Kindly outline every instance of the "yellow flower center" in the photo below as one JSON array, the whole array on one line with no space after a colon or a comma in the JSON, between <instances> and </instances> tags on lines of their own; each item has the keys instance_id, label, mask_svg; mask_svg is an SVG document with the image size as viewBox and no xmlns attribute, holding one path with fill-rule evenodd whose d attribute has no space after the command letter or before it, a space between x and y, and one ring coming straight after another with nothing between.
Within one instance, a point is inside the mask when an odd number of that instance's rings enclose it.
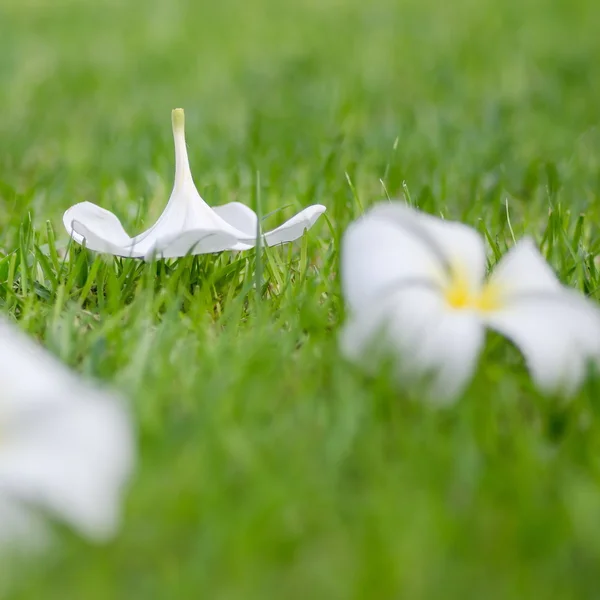
<instances>
[{"instance_id":1,"label":"yellow flower center","mask_svg":"<svg viewBox=\"0 0 600 600\"><path fill-rule=\"evenodd\" d=\"M469 284L468 279L460 273L455 272L451 280L445 289L444 294L446 300L451 307L455 309L470 309L484 312L496 310L501 306L501 293L497 286L486 282L479 290L473 290Z\"/></svg>"}]
</instances>

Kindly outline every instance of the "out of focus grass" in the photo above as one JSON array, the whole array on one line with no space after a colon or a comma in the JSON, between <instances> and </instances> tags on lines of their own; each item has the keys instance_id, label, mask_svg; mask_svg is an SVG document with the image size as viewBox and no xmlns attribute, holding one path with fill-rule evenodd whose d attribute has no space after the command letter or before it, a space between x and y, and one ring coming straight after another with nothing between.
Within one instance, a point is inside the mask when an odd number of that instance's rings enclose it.
<instances>
[{"instance_id":1,"label":"out of focus grass","mask_svg":"<svg viewBox=\"0 0 600 600\"><path fill-rule=\"evenodd\" d=\"M517 352L501 339L491 338L475 381L457 405L441 412L404 397L385 380L367 380L339 359L335 335L344 315L337 276L339 241L344 227L371 203L386 196L409 195L423 210L466 221L488 235L491 265L512 241L507 213L516 237L532 234L563 281L597 298L600 279L592 259L600 250L600 12L594 0L429 0L171 1L5 0L0 6L0 298L2 310L75 369L111 384L130 398L139 428L142 459L129 492L121 535L106 547L91 547L66 530L59 530L56 548L41 559L0 568L0 594L13 599L202 598L230 600L388 598L597 598L600 580L600 387L593 382L570 404L536 395ZM61 224L62 211L77 201L91 200L117 213L133 234L160 215L171 188L173 167L170 109L186 108L192 168L201 193L212 205L234 200L256 205L257 178L264 212L291 205L270 218L274 224L308 203L325 203L328 217L292 248L273 249L260 257L265 279L260 294L254 292L256 253L202 257L152 265L93 256L71 247Z\"/></svg>"}]
</instances>

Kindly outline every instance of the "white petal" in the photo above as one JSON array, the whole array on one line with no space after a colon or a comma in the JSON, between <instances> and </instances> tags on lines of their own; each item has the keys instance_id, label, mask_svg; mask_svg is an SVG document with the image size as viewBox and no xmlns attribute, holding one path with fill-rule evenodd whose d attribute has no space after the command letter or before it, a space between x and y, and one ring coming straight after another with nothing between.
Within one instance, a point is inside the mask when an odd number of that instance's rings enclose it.
<instances>
[{"instance_id":1,"label":"white petal","mask_svg":"<svg viewBox=\"0 0 600 600\"><path fill-rule=\"evenodd\" d=\"M299 238L309 229L314 225L320 216L326 211L326 207L322 205L313 205L304 209L276 228L263 234L264 243L269 246L273 246L291 242ZM251 248L256 245L256 228L254 231L239 237L237 246L229 249L236 250L242 250ZM244 226L249 230L250 218L247 218L247 222ZM238 220L241 221L241 216L238 212ZM221 209L225 207L217 207L214 209ZM256 221L254 221L254 227L256 227ZM229 220L232 224L234 220Z\"/></svg>"},{"instance_id":2,"label":"white petal","mask_svg":"<svg viewBox=\"0 0 600 600\"><path fill-rule=\"evenodd\" d=\"M0 320L0 379L4 385L0 397L0 504L23 504L52 514L68 523L90 538L101 540L113 534L118 523L122 490L132 468L134 452L131 423L120 402L111 396L81 381L47 353L4 322Z\"/></svg>"},{"instance_id":3,"label":"white petal","mask_svg":"<svg viewBox=\"0 0 600 600\"><path fill-rule=\"evenodd\" d=\"M317 219L325 212L326 207L322 205L311 205L301 211L278 227L264 234L264 238L267 245L270 246L291 242L299 238L316 223Z\"/></svg>"},{"instance_id":4,"label":"white petal","mask_svg":"<svg viewBox=\"0 0 600 600\"><path fill-rule=\"evenodd\" d=\"M383 219L370 213L351 224L344 234L342 243L341 264L342 287L346 303L352 312L361 313L380 302L398 286L417 281L428 282L433 286L440 286L445 277L444 266L428 245L410 231L399 228L390 219Z\"/></svg>"},{"instance_id":5,"label":"white petal","mask_svg":"<svg viewBox=\"0 0 600 600\"><path fill-rule=\"evenodd\" d=\"M98 252L110 254L116 256L131 258L138 258L142 256L140 253L135 251L130 245L125 247L116 245L112 243L103 236L90 229L81 222L74 220L72 223L74 233L82 240L81 243L85 245L88 249Z\"/></svg>"},{"instance_id":6,"label":"white petal","mask_svg":"<svg viewBox=\"0 0 600 600\"><path fill-rule=\"evenodd\" d=\"M80 389L81 396L56 400L52 413L28 414L19 422L14 423L14 430L6 432L0 455L0 493L38 507L67 522L91 539L103 540L113 535L119 523L120 497L132 465L132 449L129 423L122 410L111 398Z\"/></svg>"},{"instance_id":7,"label":"white petal","mask_svg":"<svg viewBox=\"0 0 600 600\"><path fill-rule=\"evenodd\" d=\"M443 256L446 263L455 271L461 274L474 290L479 289L485 276L486 266L486 257L484 244L481 235L471 227L459 222L445 220L414 209L401 202L388 202L379 204L372 209L373 216L386 219L405 229L410 230L436 251L439 256Z\"/></svg>"},{"instance_id":8,"label":"white petal","mask_svg":"<svg viewBox=\"0 0 600 600\"><path fill-rule=\"evenodd\" d=\"M81 244L84 240L88 249L117 256L136 258L153 256L167 258L178 257L237 249L239 238L247 236L231 226L219 217L201 198L195 189L184 189L174 191L164 212L154 225L147 230L133 238L129 238L115 215L91 203L81 203L68 210L64 218L66 224L69 218L73 239ZM245 245L243 249L250 247Z\"/></svg>"},{"instance_id":9,"label":"white petal","mask_svg":"<svg viewBox=\"0 0 600 600\"><path fill-rule=\"evenodd\" d=\"M123 228L121 223L117 217L109 211L89 202L83 202L73 206L66 211L63 217L63 222L67 230L75 241L81 244L85 238L87 249L99 252L106 252L122 256L129 256L128 249L131 245L132 241Z\"/></svg>"},{"instance_id":10,"label":"white petal","mask_svg":"<svg viewBox=\"0 0 600 600\"><path fill-rule=\"evenodd\" d=\"M431 399L441 403L452 400L462 393L472 376L484 338L484 329L479 319L473 312L447 310L443 300L437 291L415 286L390 294L370 310L354 314L343 328L340 340L342 351L347 358L362 365L367 371L372 372L390 355L394 357L399 383L410 385L427 380L426 392Z\"/></svg>"},{"instance_id":11,"label":"white petal","mask_svg":"<svg viewBox=\"0 0 600 600\"><path fill-rule=\"evenodd\" d=\"M212 207L212 210L221 218L234 227L248 236L255 237L257 230L257 215L250 207L238 202L232 202L228 204Z\"/></svg>"},{"instance_id":12,"label":"white petal","mask_svg":"<svg viewBox=\"0 0 600 600\"><path fill-rule=\"evenodd\" d=\"M597 307L575 292L563 288L560 292L526 296L512 302L504 309L485 315L485 319L488 325L511 340L522 352L532 376L538 387L546 393L560 392L568 395L574 393L580 386L586 373L586 367L590 361L600 366L600 315Z\"/></svg>"},{"instance_id":13,"label":"white petal","mask_svg":"<svg viewBox=\"0 0 600 600\"><path fill-rule=\"evenodd\" d=\"M148 260L154 257L169 258L174 258L188 255L196 255L219 252L236 249L237 242L237 238L230 234L219 231L201 230L190 230L170 237L160 239L156 241L156 247L148 251L145 258Z\"/></svg>"},{"instance_id":14,"label":"white petal","mask_svg":"<svg viewBox=\"0 0 600 600\"><path fill-rule=\"evenodd\" d=\"M507 300L510 296L536 293L556 292L563 288L555 274L539 252L530 238L523 238L510 251L506 253L495 268L490 278L490 283L498 289Z\"/></svg>"},{"instance_id":15,"label":"white petal","mask_svg":"<svg viewBox=\"0 0 600 600\"><path fill-rule=\"evenodd\" d=\"M164 244L170 244L178 236L186 236L189 232L202 231L209 231L214 234L221 233L231 236L236 239L244 234L230 225L215 213L202 199L192 182L188 186L176 187L173 191L166 208L155 224L149 230L133 238L133 246L136 251L145 255L153 248L162 249ZM193 246L185 247L181 244L182 253L178 256L187 255Z\"/></svg>"},{"instance_id":16,"label":"white petal","mask_svg":"<svg viewBox=\"0 0 600 600\"><path fill-rule=\"evenodd\" d=\"M481 238L475 231L461 224L443 221L412 209L401 203L387 203L377 205L363 217L349 226L344 235L342 250L342 286L347 303L355 311L360 311L368 307L396 286L417 280L441 287L448 283L452 278L453 271L457 271L473 289L479 289L482 283L485 267L485 255Z\"/></svg>"},{"instance_id":17,"label":"white petal","mask_svg":"<svg viewBox=\"0 0 600 600\"><path fill-rule=\"evenodd\" d=\"M51 404L52 396L48 394L48 390L59 389L68 389L73 381L73 375L40 346L19 332L17 328L0 317L0 380L2 387L2 392L0 396L0 424L5 416L9 419L23 411L45 407Z\"/></svg>"}]
</instances>

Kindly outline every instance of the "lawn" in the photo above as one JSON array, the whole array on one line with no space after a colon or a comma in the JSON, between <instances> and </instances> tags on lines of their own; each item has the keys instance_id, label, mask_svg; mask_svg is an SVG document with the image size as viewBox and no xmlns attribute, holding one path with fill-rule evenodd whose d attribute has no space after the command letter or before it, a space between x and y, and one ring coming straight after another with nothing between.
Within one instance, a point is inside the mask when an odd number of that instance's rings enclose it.
<instances>
[{"instance_id":1,"label":"lawn","mask_svg":"<svg viewBox=\"0 0 600 600\"><path fill-rule=\"evenodd\" d=\"M206 598L211 600L461 598L511 599L598 598L600 579L600 381L592 381L570 402L536 393L518 351L498 336L490 336L473 383L455 405L439 410L392 386L386 373L369 380L339 356L336 337L345 317L339 278L340 239L347 224L378 199L403 196L425 211L468 223L486 235L490 268L518 237L532 236L562 281L600 301L600 274L593 259L600 253L600 15L596 0L297 0L146 1L4 0L0 7L0 303L2 311L75 370L112 386L129 399L138 429L140 459L127 496L122 530L108 546L92 546L60 526L51 553L0 568L0 596L17 600ZM70 244L60 218L70 205L87 199L115 212L131 234L152 224L169 198L174 168L169 111L184 106L191 165L199 191L211 205L237 200L262 210L270 227L313 202L327 205L327 214L297 243L260 252L227 253L151 263L95 255Z\"/></svg>"}]
</instances>

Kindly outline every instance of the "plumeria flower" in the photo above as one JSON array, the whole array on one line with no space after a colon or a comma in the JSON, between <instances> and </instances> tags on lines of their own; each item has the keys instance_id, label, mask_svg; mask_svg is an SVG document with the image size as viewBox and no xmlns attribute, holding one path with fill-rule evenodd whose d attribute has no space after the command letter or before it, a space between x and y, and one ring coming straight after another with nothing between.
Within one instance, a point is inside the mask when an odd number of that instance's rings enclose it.
<instances>
[{"instance_id":1,"label":"plumeria flower","mask_svg":"<svg viewBox=\"0 0 600 600\"><path fill-rule=\"evenodd\" d=\"M190 169L185 138L183 109L176 109L171 112L175 151L175 184L166 208L155 224L144 232L132 238L126 233L118 218L112 213L94 204L85 202L74 205L65 212L63 222L71 237L91 250L126 257L147 258L158 257L169 258L231 250L248 250L256 245L258 222L257 213L237 201L212 208L202 199L194 183ZM313 226L319 217L326 209L321 205L311 205L275 229L263 234L264 244L272 246L293 241L302 236L304 232Z\"/></svg>"},{"instance_id":2,"label":"plumeria flower","mask_svg":"<svg viewBox=\"0 0 600 600\"><path fill-rule=\"evenodd\" d=\"M521 350L534 381L543 392L571 394L576 391L584 379L590 362L600 366L600 312L595 304L575 291L561 285L530 239L522 239L501 260L490 277L485 280L486 259L483 241L476 231L460 223L445 221L414 210L401 203L379 204L350 226L344 235L342 253L342 285L350 315L340 337L341 349L349 359L374 370L384 358L391 359L402 382L418 377L434 400L447 401L459 395L470 381L483 345L486 327L503 334Z\"/></svg>"},{"instance_id":3,"label":"plumeria flower","mask_svg":"<svg viewBox=\"0 0 600 600\"><path fill-rule=\"evenodd\" d=\"M47 517L67 523L92 541L104 541L114 534L118 526L122 491L133 466L134 454L132 426L123 406L111 395L83 382L44 350L4 321L0 319L0 377L2 388L0 394L0 549L15 545L28 547L43 546L48 538Z\"/></svg>"}]
</instances>

